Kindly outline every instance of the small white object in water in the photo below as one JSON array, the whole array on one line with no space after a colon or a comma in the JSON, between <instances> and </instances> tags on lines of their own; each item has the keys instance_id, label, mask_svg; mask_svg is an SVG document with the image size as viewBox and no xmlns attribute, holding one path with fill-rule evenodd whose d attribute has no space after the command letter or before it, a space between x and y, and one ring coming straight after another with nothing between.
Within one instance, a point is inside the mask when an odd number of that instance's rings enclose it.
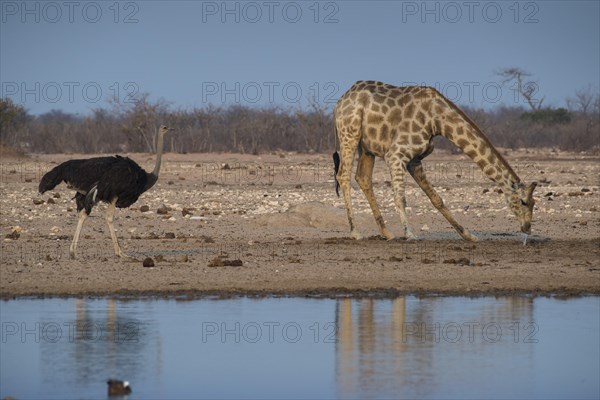
<instances>
[{"instance_id":1,"label":"small white object in water","mask_svg":"<svg viewBox=\"0 0 600 400\"><path fill-rule=\"evenodd\" d=\"M525 246L528 238L528 234L525 233L524 235L523 246Z\"/></svg>"}]
</instances>

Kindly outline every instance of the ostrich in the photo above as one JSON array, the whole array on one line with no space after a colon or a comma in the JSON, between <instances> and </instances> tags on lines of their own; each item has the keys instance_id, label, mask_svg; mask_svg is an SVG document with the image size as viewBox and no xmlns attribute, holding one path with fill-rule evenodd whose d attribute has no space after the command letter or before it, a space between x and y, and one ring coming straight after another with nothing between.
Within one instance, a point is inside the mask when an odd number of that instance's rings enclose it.
<instances>
[{"instance_id":1,"label":"ostrich","mask_svg":"<svg viewBox=\"0 0 600 400\"><path fill-rule=\"evenodd\" d=\"M75 253L80 234L84 221L89 215L93 206L100 201L108 203L106 219L114 246L115 255L122 258L129 257L120 249L113 225L113 218L115 207L126 208L136 202L140 195L148 190L157 182L161 164L161 158L165 133L172 129L163 125L159 128L158 133L156 161L154 169L151 173L147 173L135 162L129 158L117 155L113 156L71 160L61 163L43 176L39 185L39 192L43 193L54 188L63 181L78 192L74 196L79 214L78 224L70 248L70 257L75 259Z\"/></svg>"}]
</instances>

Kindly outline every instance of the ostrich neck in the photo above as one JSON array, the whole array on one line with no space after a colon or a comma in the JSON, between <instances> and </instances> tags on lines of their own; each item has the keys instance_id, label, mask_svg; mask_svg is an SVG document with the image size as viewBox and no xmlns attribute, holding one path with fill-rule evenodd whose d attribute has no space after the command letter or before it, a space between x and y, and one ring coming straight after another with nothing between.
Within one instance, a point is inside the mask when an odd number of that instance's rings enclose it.
<instances>
[{"instance_id":1,"label":"ostrich neck","mask_svg":"<svg viewBox=\"0 0 600 400\"><path fill-rule=\"evenodd\" d=\"M164 139L164 134L159 131L156 147L157 152L156 155L156 161L154 169L151 173L147 173L147 181L143 191L149 190L157 182L161 164L161 159L163 147Z\"/></svg>"},{"instance_id":2,"label":"ostrich neck","mask_svg":"<svg viewBox=\"0 0 600 400\"><path fill-rule=\"evenodd\" d=\"M156 161L154 169L152 173L151 173L154 177L158 178L159 173L161 165L162 154L164 143L164 135L161 131L158 135L158 138L156 146Z\"/></svg>"}]
</instances>

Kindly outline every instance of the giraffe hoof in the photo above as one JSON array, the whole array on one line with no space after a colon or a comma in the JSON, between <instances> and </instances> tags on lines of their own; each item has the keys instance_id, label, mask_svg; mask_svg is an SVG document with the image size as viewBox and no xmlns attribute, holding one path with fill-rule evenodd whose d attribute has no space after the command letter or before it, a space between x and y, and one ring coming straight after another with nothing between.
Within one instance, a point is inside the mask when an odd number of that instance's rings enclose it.
<instances>
[{"instance_id":1,"label":"giraffe hoof","mask_svg":"<svg viewBox=\"0 0 600 400\"><path fill-rule=\"evenodd\" d=\"M355 231L354 231L351 233L351 237L356 240L361 240L363 238L361 234Z\"/></svg>"},{"instance_id":2,"label":"giraffe hoof","mask_svg":"<svg viewBox=\"0 0 600 400\"><path fill-rule=\"evenodd\" d=\"M463 239L468 240L470 242L477 242L480 240L476 237L478 236L471 235L469 232L465 232L467 233L463 236Z\"/></svg>"},{"instance_id":3,"label":"giraffe hoof","mask_svg":"<svg viewBox=\"0 0 600 400\"><path fill-rule=\"evenodd\" d=\"M384 236L388 241L393 240L395 239L395 235L386 229L387 230L382 231L382 236Z\"/></svg>"},{"instance_id":4,"label":"giraffe hoof","mask_svg":"<svg viewBox=\"0 0 600 400\"><path fill-rule=\"evenodd\" d=\"M479 239L475 236L473 235L469 232L465 230L464 235L463 233L463 238L468 241L475 242L479 241Z\"/></svg>"}]
</instances>

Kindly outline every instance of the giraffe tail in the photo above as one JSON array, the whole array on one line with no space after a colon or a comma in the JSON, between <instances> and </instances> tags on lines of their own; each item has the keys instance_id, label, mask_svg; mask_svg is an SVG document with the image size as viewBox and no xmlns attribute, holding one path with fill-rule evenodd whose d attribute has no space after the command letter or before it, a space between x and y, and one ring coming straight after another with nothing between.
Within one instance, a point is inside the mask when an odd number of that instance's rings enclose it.
<instances>
[{"instance_id":1,"label":"giraffe tail","mask_svg":"<svg viewBox=\"0 0 600 400\"><path fill-rule=\"evenodd\" d=\"M339 197L339 187L340 187L339 183L337 179L337 174L339 170L340 162L340 157L338 151L333 152L334 170L335 188L337 196Z\"/></svg>"}]
</instances>

